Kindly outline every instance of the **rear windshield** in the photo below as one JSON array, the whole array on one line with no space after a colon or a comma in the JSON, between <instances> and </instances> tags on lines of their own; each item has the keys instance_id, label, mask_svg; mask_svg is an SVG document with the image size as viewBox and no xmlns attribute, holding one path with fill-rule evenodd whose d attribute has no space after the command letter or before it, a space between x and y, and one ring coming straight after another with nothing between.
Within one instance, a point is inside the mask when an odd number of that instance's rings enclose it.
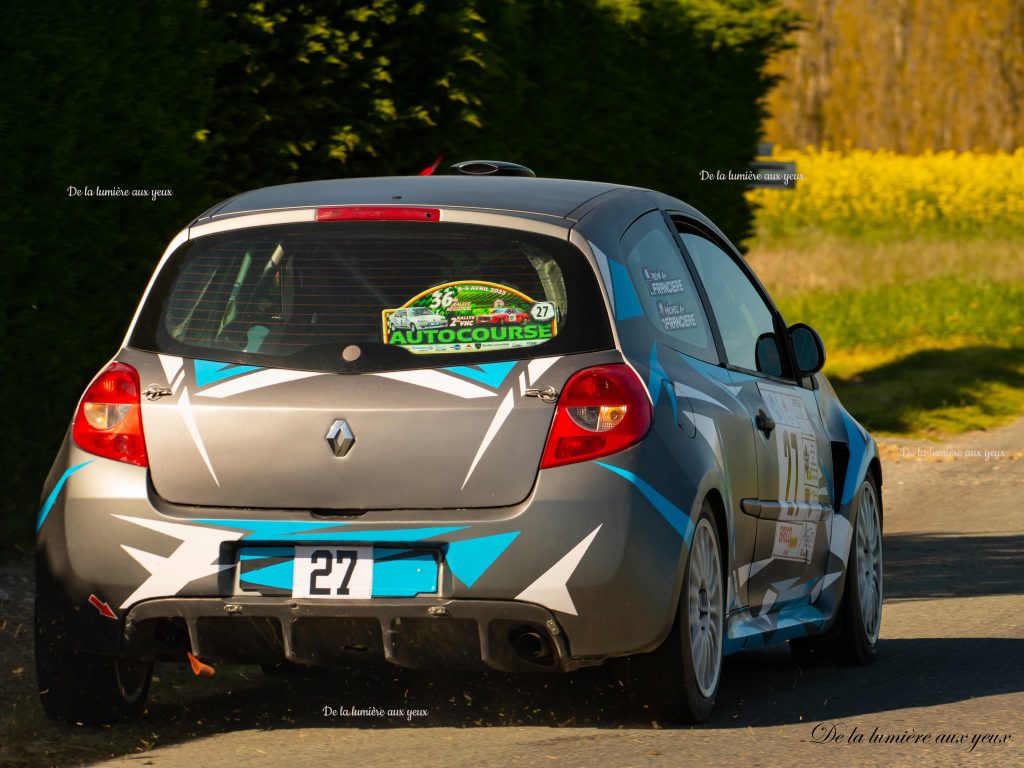
<instances>
[{"instance_id":1,"label":"rear windshield","mask_svg":"<svg viewBox=\"0 0 1024 768\"><path fill-rule=\"evenodd\" d=\"M267 366L356 373L573 353L610 348L612 342L607 316L593 272L582 253L566 241L517 230L464 225L409 222L335 222L257 227L199 238L180 247L165 265L149 295L130 342L132 347L169 354Z\"/></svg>"}]
</instances>

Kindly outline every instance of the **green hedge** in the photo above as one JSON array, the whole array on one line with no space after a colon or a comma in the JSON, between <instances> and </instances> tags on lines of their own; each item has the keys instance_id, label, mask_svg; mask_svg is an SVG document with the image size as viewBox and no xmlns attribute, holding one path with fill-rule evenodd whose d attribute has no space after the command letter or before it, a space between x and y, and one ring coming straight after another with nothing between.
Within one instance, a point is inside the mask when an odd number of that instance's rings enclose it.
<instances>
[{"instance_id":1,"label":"green hedge","mask_svg":"<svg viewBox=\"0 0 1024 768\"><path fill-rule=\"evenodd\" d=\"M749 233L751 216L739 186L699 182L700 169L741 169L752 159L769 81L761 71L768 56L782 44L794 18L773 0L556 0L290 1L114 0L99 5L78 0L40 0L8 8L0 34L0 114L3 256L0 262L0 364L7 437L2 447L7 489L0 510L0 534L13 545L30 542L39 490L83 386L116 349L153 265L171 235L210 203L248 188L318 178L414 173L442 153L448 161L486 157L523 162L542 175L604 180L658 188L696 204L738 241ZM68 188L170 189L174 196L158 198L68 196Z\"/></svg>"},{"instance_id":2,"label":"green hedge","mask_svg":"<svg viewBox=\"0 0 1024 768\"><path fill-rule=\"evenodd\" d=\"M6 436L0 443L4 483L0 512L0 535L11 544L31 542L41 485L70 420L75 402L89 379L116 351L148 276L167 241L206 198L202 172L205 156L192 137L204 114L203 31L198 7L172 1L144 3L49 1L8 4L0 30L0 185L5 191L0 207L3 252L0 258L0 394ZM85 196L86 188L168 188L175 196L161 199ZM68 186L82 190L82 196L69 197Z\"/></svg>"},{"instance_id":3,"label":"green hedge","mask_svg":"<svg viewBox=\"0 0 1024 768\"><path fill-rule=\"evenodd\" d=\"M665 1L594 3L587 0L532 0L497 4L489 34L494 64L485 72L481 112L484 128L467 144L465 154L520 160L546 176L585 178L655 188L691 202L710 216L737 242L751 235L751 215L740 184L700 182L699 170L744 170L753 158L763 114L761 100L773 81L762 73L766 57L782 43L793 19L768 2Z\"/></svg>"}]
</instances>

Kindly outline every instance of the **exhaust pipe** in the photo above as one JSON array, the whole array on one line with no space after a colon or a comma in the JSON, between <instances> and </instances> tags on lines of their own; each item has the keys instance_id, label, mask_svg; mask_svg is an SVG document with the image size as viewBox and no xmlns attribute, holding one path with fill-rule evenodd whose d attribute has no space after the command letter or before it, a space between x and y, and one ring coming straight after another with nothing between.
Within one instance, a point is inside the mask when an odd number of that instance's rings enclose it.
<instances>
[{"instance_id":1,"label":"exhaust pipe","mask_svg":"<svg viewBox=\"0 0 1024 768\"><path fill-rule=\"evenodd\" d=\"M510 641L517 654L523 659L534 662L545 660L551 656L552 650L548 639L530 627L524 627L510 634Z\"/></svg>"}]
</instances>

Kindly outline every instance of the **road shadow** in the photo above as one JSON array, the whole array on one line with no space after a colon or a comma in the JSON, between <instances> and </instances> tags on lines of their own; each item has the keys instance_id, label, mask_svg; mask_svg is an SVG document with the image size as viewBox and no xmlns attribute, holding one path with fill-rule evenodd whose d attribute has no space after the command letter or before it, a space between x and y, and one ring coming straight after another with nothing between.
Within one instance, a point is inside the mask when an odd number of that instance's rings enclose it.
<instances>
[{"instance_id":1,"label":"road shadow","mask_svg":"<svg viewBox=\"0 0 1024 768\"><path fill-rule=\"evenodd\" d=\"M1024 578L1021 571L1024 566L1024 535L971 536L924 533L885 535L885 586L887 599L918 599L991 595L1024 594Z\"/></svg>"},{"instance_id":2,"label":"road shadow","mask_svg":"<svg viewBox=\"0 0 1024 768\"><path fill-rule=\"evenodd\" d=\"M973 346L948 350L924 350L848 378L830 377L830 381L844 404L869 431L903 432L912 431L922 414L934 414L952 406L969 406L975 408L981 417L1004 415L1000 403L993 401L983 385L999 384L1015 388L1024 388L1024 348L1004 348L988 346ZM970 425L983 428L986 424Z\"/></svg>"},{"instance_id":3,"label":"road shadow","mask_svg":"<svg viewBox=\"0 0 1024 768\"><path fill-rule=\"evenodd\" d=\"M5 749L4 764L15 766L54 763L88 762L226 733L274 729L363 729L531 727L646 729L673 727L667 722L656 723L644 709L642 695L632 703L607 669L586 670L566 676L515 676L499 674L426 673L386 668L363 668L349 673L324 671L303 675L265 678L253 667L222 670L213 681L193 679L182 670L162 667L143 720L108 730L46 724L39 713L19 736L19 750ZM828 661L801 668L784 648L739 654L727 659L714 720L704 728L766 727L852 718L1024 691L1024 639L971 638L882 639L877 662L862 669L841 668ZM387 714L400 708L415 715Z\"/></svg>"},{"instance_id":4,"label":"road shadow","mask_svg":"<svg viewBox=\"0 0 1024 768\"><path fill-rule=\"evenodd\" d=\"M586 669L569 675L524 675L410 671L379 664L342 671L323 670L267 677L256 667L221 667L212 679L195 679L183 665L159 664L147 711L140 721L103 730L50 724L43 718L32 678L27 612L0 604L13 619L0 628L0 659L6 668L25 667L16 682L11 680L0 725L0 764L20 768L42 764L84 764L220 734L271 729L369 729L514 727L618 728L649 729L671 725L652 721L642 690L632 701L609 668ZM864 668L842 668L827 660L803 667L792 659L786 647L743 653L727 658L714 721L704 728L764 727L839 720L912 708L922 708L1024 691L1024 639L990 638L937 638L885 639L884 628L877 662ZM1019 594L1024 536L946 536L934 534L895 534L885 537L887 597L891 600ZM417 711L413 714L389 714L389 710Z\"/></svg>"},{"instance_id":5,"label":"road shadow","mask_svg":"<svg viewBox=\"0 0 1024 768\"><path fill-rule=\"evenodd\" d=\"M892 712L903 709L933 707L977 698L1024 692L1024 639L992 638L925 638L884 640L880 640L878 660L864 668L844 668L828 662L800 667L785 650L736 657L723 683L716 720L709 727L760 727L843 719Z\"/></svg>"}]
</instances>

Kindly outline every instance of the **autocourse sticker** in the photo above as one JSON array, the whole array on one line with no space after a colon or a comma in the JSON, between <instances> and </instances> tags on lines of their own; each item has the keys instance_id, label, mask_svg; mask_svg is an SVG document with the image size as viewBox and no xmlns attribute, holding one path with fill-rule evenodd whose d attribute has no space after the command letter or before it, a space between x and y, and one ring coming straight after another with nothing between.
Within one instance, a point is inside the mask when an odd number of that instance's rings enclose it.
<instances>
[{"instance_id":1,"label":"autocourse sticker","mask_svg":"<svg viewBox=\"0 0 1024 768\"><path fill-rule=\"evenodd\" d=\"M400 346L414 353L471 352L532 346L546 342L557 334L560 311L553 302L535 301L514 288L484 281L455 281L429 288L395 309L385 309L382 313L382 335L385 344Z\"/></svg>"}]
</instances>

